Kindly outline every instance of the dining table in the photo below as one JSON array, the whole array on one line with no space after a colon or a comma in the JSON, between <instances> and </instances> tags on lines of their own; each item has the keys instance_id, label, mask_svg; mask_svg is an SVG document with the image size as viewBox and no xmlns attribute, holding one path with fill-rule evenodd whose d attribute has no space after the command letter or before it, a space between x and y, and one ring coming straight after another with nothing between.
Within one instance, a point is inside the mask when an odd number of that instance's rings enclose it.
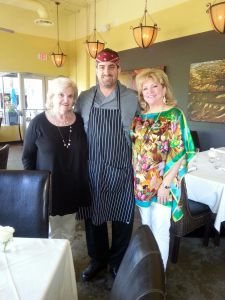
<instances>
[{"instance_id":1,"label":"dining table","mask_svg":"<svg viewBox=\"0 0 225 300\"><path fill-rule=\"evenodd\" d=\"M206 204L210 207L211 211L215 214L214 226L217 231L220 232L221 224L225 219L225 146L220 148L212 149L198 153L196 157L190 162L188 172L185 176L185 179L187 188L188 198L195 201Z\"/></svg>"},{"instance_id":2,"label":"dining table","mask_svg":"<svg viewBox=\"0 0 225 300\"><path fill-rule=\"evenodd\" d=\"M0 300L78 300L74 266L71 249L69 241L65 239L53 239L31 238L14 238L7 246L6 250L0 249Z\"/></svg>"}]
</instances>

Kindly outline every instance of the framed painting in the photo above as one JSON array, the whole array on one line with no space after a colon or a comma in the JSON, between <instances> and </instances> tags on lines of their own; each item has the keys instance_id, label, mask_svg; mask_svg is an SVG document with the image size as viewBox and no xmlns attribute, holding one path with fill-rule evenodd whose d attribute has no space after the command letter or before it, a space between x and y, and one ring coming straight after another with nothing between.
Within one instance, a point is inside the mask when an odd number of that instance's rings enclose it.
<instances>
[{"instance_id":1,"label":"framed painting","mask_svg":"<svg viewBox=\"0 0 225 300\"><path fill-rule=\"evenodd\" d=\"M198 63L194 63L190 65L189 91L188 99L188 116L190 120L197 121L214 122L225 123L225 60L217 60L211 61Z\"/></svg>"},{"instance_id":2,"label":"framed painting","mask_svg":"<svg viewBox=\"0 0 225 300\"><path fill-rule=\"evenodd\" d=\"M125 85L127 87L132 89L137 90L135 82L136 75L142 71L147 70L150 68L150 67L148 68L144 68L136 69L125 71L121 71L120 76L119 74L119 79L121 83ZM165 71L165 67L163 66L156 66L158 67L154 67Z\"/></svg>"}]
</instances>

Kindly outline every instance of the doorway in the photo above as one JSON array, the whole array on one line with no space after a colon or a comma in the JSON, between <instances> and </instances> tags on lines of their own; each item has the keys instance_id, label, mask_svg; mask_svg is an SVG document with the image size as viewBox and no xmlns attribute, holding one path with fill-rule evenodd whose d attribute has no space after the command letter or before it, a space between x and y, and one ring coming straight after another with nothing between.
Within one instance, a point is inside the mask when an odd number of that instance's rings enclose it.
<instances>
[{"instance_id":1,"label":"doorway","mask_svg":"<svg viewBox=\"0 0 225 300\"><path fill-rule=\"evenodd\" d=\"M0 117L2 126L8 127L9 126L18 126L12 131L19 131L20 140L22 141L25 134L27 128L31 119L41 112L45 110L46 93L48 82L51 78L45 76L27 73L5 73L1 72L0 75Z\"/></svg>"}]
</instances>

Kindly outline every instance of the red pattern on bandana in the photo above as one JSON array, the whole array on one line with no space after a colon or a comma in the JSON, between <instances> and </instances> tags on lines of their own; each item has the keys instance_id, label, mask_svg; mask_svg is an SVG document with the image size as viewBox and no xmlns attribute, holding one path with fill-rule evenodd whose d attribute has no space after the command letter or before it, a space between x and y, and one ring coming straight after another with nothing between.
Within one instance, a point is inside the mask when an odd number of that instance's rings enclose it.
<instances>
[{"instance_id":1,"label":"red pattern on bandana","mask_svg":"<svg viewBox=\"0 0 225 300\"><path fill-rule=\"evenodd\" d=\"M113 53L101 51L97 56L96 58L96 62L97 64L101 62L109 62L107 61L111 62L116 63L114 64L119 65L119 59L118 55Z\"/></svg>"}]
</instances>

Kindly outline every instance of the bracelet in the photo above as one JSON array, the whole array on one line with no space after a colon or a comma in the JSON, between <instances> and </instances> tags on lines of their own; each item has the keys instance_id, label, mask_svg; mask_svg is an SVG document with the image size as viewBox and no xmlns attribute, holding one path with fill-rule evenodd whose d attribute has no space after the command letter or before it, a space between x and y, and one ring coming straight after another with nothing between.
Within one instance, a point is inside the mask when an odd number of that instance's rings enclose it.
<instances>
[{"instance_id":1,"label":"bracelet","mask_svg":"<svg viewBox=\"0 0 225 300\"><path fill-rule=\"evenodd\" d=\"M170 189L170 186L166 185L161 185L166 189Z\"/></svg>"}]
</instances>

